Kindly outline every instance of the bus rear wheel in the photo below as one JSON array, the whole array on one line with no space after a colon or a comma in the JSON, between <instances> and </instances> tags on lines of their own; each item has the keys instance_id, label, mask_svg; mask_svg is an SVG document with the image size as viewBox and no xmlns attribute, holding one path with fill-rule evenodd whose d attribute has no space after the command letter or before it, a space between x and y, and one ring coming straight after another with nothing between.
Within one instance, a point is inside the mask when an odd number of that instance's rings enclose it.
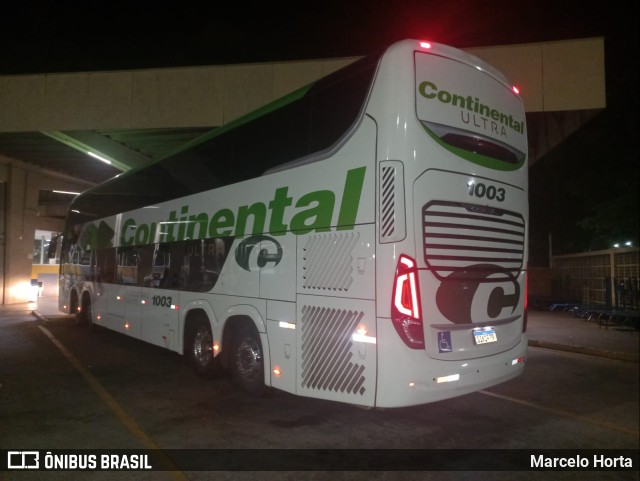
<instances>
[{"instance_id":1,"label":"bus rear wheel","mask_svg":"<svg viewBox=\"0 0 640 481\"><path fill-rule=\"evenodd\" d=\"M205 378L210 378L216 373L216 359L214 358L212 333L207 321L203 319L199 319L192 327L189 331L186 347L186 352L190 362L198 376Z\"/></svg>"},{"instance_id":2,"label":"bus rear wheel","mask_svg":"<svg viewBox=\"0 0 640 481\"><path fill-rule=\"evenodd\" d=\"M86 326L93 326L93 317L91 300L88 294L86 292L82 297L80 308L76 315L77 322L81 325Z\"/></svg>"},{"instance_id":3,"label":"bus rear wheel","mask_svg":"<svg viewBox=\"0 0 640 481\"><path fill-rule=\"evenodd\" d=\"M244 325L239 328L234 337L233 348L231 354L231 361L230 365L233 382L240 390L252 396L259 397L265 392L264 373L264 359L262 345L257 331L254 326Z\"/></svg>"}]
</instances>

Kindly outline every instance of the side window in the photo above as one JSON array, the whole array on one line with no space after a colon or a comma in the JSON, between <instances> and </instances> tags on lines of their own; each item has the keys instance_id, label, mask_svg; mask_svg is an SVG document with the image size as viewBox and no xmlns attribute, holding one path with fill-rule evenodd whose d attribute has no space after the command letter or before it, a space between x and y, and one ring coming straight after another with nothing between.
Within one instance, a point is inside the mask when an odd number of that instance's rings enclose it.
<instances>
[{"instance_id":1,"label":"side window","mask_svg":"<svg viewBox=\"0 0 640 481\"><path fill-rule=\"evenodd\" d=\"M116 252L115 248L107 248L105 249L97 249L96 254L97 259L96 266L96 278L97 282L108 283L116 283Z\"/></svg>"},{"instance_id":2,"label":"side window","mask_svg":"<svg viewBox=\"0 0 640 481\"><path fill-rule=\"evenodd\" d=\"M168 243L161 243L154 246L140 246L121 249L119 253L118 277L125 280L120 283L131 283L134 278L139 279L138 284L146 287L203 292L210 291L215 285L226 260L233 238L214 238L212 239L190 240Z\"/></svg>"},{"instance_id":3,"label":"side window","mask_svg":"<svg viewBox=\"0 0 640 481\"><path fill-rule=\"evenodd\" d=\"M79 247L77 252L78 256L78 264L82 266L90 266L91 264L91 258L92 258L91 254L92 254L90 250Z\"/></svg>"},{"instance_id":4,"label":"side window","mask_svg":"<svg viewBox=\"0 0 640 481\"><path fill-rule=\"evenodd\" d=\"M144 245L140 246L136 246L135 248L137 252L138 262L137 285L142 286L150 286L152 281L152 267L154 251L154 245Z\"/></svg>"},{"instance_id":5,"label":"side window","mask_svg":"<svg viewBox=\"0 0 640 481\"><path fill-rule=\"evenodd\" d=\"M151 286L151 269L154 245L145 245L143 246L123 247L118 249L117 262L116 283L127 285Z\"/></svg>"},{"instance_id":6,"label":"side window","mask_svg":"<svg viewBox=\"0 0 640 481\"><path fill-rule=\"evenodd\" d=\"M329 149L341 139L358 119L376 72L379 55L364 58L321 79L291 96L280 99L238 120L237 124L210 133L201 142L160 160L143 169L131 172L93 189L74 200L64 234L75 241L80 234L79 228L86 222L118 213L257 177L272 168Z\"/></svg>"},{"instance_id":7,"label":"side window","mask_svg":"<svg viewBox=\"0 0 640 481\"><path fill-rule=\"evenodd\" d=\"M133 286L138 285L138 273L140 265L140 255L137 247L121 247L118 251L118 265L116 269L116 279L118 284L123 284L127 286Z\"/></svg>"},{"instance_id":8,"label":"side window","mask_svg":"<svg viewBox=\"0 0 640 481\"><path fill-rule=\"evenodd\" d=\"M136 285L137 283L139 259L137 249L133 247L126 247L118 249L117 260L117 283L125 285Z\"/></svg>"},{"instance_id":9,"label":"side window","mask_svg":"<svg viewBox=\"0 0 640 481\"><path fill-rule=\"evenodd\" d=\"M185 283L184 289L189 291L204 292L209 291L215 286L225 262L232 241L228 239L213 238L204 240L184 241L184 253L182 269L184 275Z\"/></svg>"},{"instance_id":10,"label":"side window","mask_svg":"<svg viewBox=\"0 0 640 481\"><path fill-rule=\"evenodd\" d=\"M313 152L329 148L345 134L358 118L367 96L377 63L372 62L363 64L353 64L344 71L339 79L334 79L327 77L316 84L312 90L312 99L310 131L310 141L309 150Z\"/></svg>"},{"instance_id":11,"label":"side window","mask_svg":"<svg viewBox=\"0 0 640 481\"><path fill-rule=\"evenodd\" d=\"M149 286L166 289L184 289L184 277L182 273L182 242L175 243L164 243L156 245L153 260L153 272L151 273Z\"/></svg>"}]
</instances>

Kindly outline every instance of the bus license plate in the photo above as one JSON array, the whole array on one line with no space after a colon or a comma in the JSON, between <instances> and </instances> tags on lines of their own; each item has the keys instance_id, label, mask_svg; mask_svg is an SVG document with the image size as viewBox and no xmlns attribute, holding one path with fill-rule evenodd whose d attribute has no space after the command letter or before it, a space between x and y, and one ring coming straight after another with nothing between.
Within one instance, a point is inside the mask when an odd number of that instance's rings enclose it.
<instances>
[{"instance_id":1,"label":"bus license plate","mask_svg":"<svg viewBox=\"0 0 640 481\"><path fill-rule=\"evenodd\" d=\"M484 344L493 342L497 342L497 335L494 329L482 329L480 330L476 330L473 332L476 345Z\"/></svg>"}]
</instances>

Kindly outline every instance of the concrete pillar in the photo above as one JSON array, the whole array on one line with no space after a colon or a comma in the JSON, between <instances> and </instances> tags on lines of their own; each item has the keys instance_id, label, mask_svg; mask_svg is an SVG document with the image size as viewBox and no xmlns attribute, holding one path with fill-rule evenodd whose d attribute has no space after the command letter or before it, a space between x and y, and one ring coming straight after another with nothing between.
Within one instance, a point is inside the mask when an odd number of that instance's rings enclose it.
<instances>
[{"instance_id":1,"label":"concrete pillar","mask_svg":"<svg viewBox=\"0 0 640 481\"><path fill-rule=\"evenodd\" d=\"M29 301L32 297L31 280L31 269L33 253L33 242L35 230L39 194L38 189L40 173L11 164L8 168L8 181L4 185L4 217L5 221L4 264L4 284L3 303L10 304Z\"/></svg>"},{"instance_id":2,"label":"concrete pillar","mask_svg":"<svg viewBox=\"0 0 640 481\"><path fill-rule=\"evenodd\" d=\"M0 172L0 305L4 303L5 270L6 248L6 237L7 233L6 230L7 226L6 219L6 179L1 175L5 172ZM0 165L0 169L3 169L5 166Z\"/></svg>"},{"instance_id":3,"label":"concrete pillar","mask_svg":"<svg viewBox=\"0 0 640 481\"><path fill-rule=\"evenodd\" d=\"M28 301L33 299L31 283L35 232L37 229L56 232L61 232L64 224L63 218L66 212L66 205L56 209L48 209L38 205L40 190L58 190L76 192L82 192L94 184L61 174L41 169L15 159L0 156L0 304L10 304Z\"/></svg>"}]
</instances>

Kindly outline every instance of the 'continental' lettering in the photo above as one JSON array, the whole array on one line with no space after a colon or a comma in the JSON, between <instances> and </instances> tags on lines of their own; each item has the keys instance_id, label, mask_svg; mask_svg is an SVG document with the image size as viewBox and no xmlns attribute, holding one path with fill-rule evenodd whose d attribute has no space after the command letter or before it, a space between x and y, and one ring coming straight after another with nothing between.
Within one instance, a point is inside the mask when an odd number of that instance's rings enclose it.
<instances>
[{"instance_id":1,"label":"'continental' lettering","mask_svg":"<svg viewBox=\"0 0 640 481\"><path fill-rule=\"evenodd\" d=\"M211 213L204 212L190 213L188 204L181 206L179 210L171 210L166 220L152 223L137 223L134 218L126 218L121 225L119 240L119 246L143 245L158 242L172 242L191 239L199 239L262 234L267 233L274 236L284 235L288 230L297 235L303 235L313 231L326 232L331 230L331 226L335 225L337 230L352 230L356 223L366 170L365 166L348 171L345 180L340 205L336 206L336 194L330 190L313 191L303 195L295 201L289 194L289 187L281 187L276 189L271 200L267 203L260 202L239 206L235 212L228 208L223 208ZM337 206L337 219L333 224ZM287 226L286 220L289 216L291 220ZM291 208L296 210L290 213Z\"/></svg>"},{"instance_id":2,"label":"'continental' lettering","mask_svg":"<svg viewBox=\"0 0 640 481\"><path fill-rule=\"evenodd\" d=\"M505 114L496 109L484 104L476 97L454 93L440 89L432 81L423 81L418 85L418 90L421 96L429 100L436 99L442 103L458 107L473 114L478 114L500 124L512 129L520 134L524 133L524 120L520 121L513 118L511 114ZM470 123L470 118L469 113L461 117L465 123Z\"/></svg>"}]
</instances>

